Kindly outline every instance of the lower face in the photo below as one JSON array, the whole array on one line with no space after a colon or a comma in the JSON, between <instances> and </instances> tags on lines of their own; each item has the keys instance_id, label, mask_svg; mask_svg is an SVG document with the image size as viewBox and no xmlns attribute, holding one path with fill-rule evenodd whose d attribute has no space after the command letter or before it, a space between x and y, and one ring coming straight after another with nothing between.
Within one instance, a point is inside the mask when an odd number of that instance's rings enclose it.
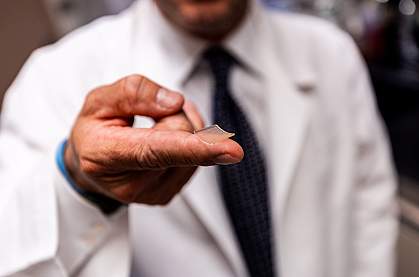
<instances>
[{"instance_id":1,"label":"lower face","mask_svg":"<svg viewBox=\"0 0 419 277\"><path fill-rule=\"evenodd\" d=\"M246 13L249 0L154 0L161 11L170 21L179 27L188 32L204 38L221 37L225 35L240 23Z\"/></svg>"}]
</instances>

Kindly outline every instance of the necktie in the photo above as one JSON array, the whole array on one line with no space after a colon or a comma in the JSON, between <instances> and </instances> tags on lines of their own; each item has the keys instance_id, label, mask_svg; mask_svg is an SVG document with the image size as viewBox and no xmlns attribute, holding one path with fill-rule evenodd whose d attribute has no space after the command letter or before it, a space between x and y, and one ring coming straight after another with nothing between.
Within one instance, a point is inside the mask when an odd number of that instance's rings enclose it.
<instances>
[{"instance_id":1,"label":"necktie","mask_svg":"<svg viewBox=\"0 0 419 277\"><path fill-rule=\"evenodd\" d=\"M271 238L271 227L266 170L263 155L254 132L241 108L237 103L230 92L229 79L232 66L236 64L235 59L226 50L215 46L206 50L203 56L209 65L213 75L214 81L213 107L213 121L227 130L236 133L234 139L243 147L245 154L243 161L237 165L221 166L217 168L219 181L225 204L243 254L249 272L252 277L274 277L274 272L272 259Z\"/></svg>"}]
</instances>

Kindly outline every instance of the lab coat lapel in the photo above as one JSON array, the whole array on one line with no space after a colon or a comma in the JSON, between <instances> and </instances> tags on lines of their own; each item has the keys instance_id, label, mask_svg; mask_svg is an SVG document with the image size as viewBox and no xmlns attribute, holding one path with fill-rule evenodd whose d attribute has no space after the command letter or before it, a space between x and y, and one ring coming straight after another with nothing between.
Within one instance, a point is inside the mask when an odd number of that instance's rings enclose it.
<instances>
[{"instance_id":1,"label":"lab coat lapel","mask_svg":"<svg viewBox=\"0 0 419 277\"><path fill-rule=\"evenodd\" d=\"M197 217L199 221L203 224L216 243L222 254L233 270L235 276L247 276L246 268L242 258L239 246L236 241L235 236L226 211L224 205L219 188L220 187L208 182L208 178L212 178L215 174L215 167L209 168L200 168L193 178L192 183L193 185L186 188L181 195L181 196Z\"/></svg>"},{"instance_id":2,"label":"lab coat lapel","mask_svg":"<svg viewBox=\"0 0 419 277\"><path fill-rule=\"evenodd\" d=\"M282 227L285 217L288 213L287 207L288 197L292 189L292 182L297 170L298 164L305 142L310 119L311 109L311 102L310 95L314 87L310 79L305 80L302 78L297 82L284 70L277 65L272 64L266 68L272 73L275 72L276 76L267 79L272 80L267 86L266 91L268 95L267 108L269 115L269 120L268 127L266 131L267 141L266 151L267 155L272 213L271 212L274 245L273 245L276 258L276 266L279 271L283 270L282 260L287 254L283 248L284 244L279 241L290 239L283 236ZM302 77L308 75L293 75Z\"/></svg>"},{"instance_id":3,"label":"lab coat lapel","mask_svg":"<svg viewBox=\"0 0 419 277\"><path fill-rule=\"evenodd\" d=\"M288 76L288 72L273 63L269 74L276 73L275 77L268 78L271 82L267 84L266 91L268 95L267 107L269 120L266 132L268 143L266 149L268 164L269 180L271 192L272 214L273 222L277 226L285 212L287 202L287 198L295 171L306 136L306 132L310 118L311 106L310 92L313 88L310 80L294 82L292 78Z\"/></svg>"},{"instance_id":4,"label":"lab coat lapel","mask_svg":"<svg viewBox=\"0 0 419 277\"><path fill-rule=\"evenodd\" d=\"M274 229L280 229L281 220L286 211L287 200L294 175L305 141L311 113L312 103L316 88L315 73L304 57L304 53L298 50L298 45L286 45L286 41L290 40L280 36L264 36L268 37L265 50L269 54L265 55L263 76L266 76L267 109L269 121L266 129L267 142L266 151L268 163L269 180L271 192L272 217Z\"/></svg>"}]
</instances>

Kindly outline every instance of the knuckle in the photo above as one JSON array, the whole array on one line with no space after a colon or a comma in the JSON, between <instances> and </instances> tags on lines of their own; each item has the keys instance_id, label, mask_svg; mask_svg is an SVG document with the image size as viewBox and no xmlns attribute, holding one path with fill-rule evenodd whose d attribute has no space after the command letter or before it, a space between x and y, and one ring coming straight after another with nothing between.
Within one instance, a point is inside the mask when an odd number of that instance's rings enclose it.
<instances>
[{"instance_id":1,"label":"knuckle","mask_svg":"<svg viewBox=\"0 0 419 277\"><path fill-rule=\"evenodd\" d=\"M85 99L85 106L89 107L98 102L99 96L98 98L99 90L100 89L95 89L91 91L87 94L87 95Z\"/></svg>"},{"instance_id":2,"label":"knuckle","mask_svg":"<svg viewBox=\"0 0 419 277\"><path fill-rule=\"evenodd\" d=\"M151 90L149 89L154 86L155 86L155 83L150 80L146 77L145 76L141 76L138 81L138 85L137 88L135 92L135 100L138 102L146 102L149 96Z\"/></svg>"},{"instance_id":3,"label":"knuckle","mask_svg":"<svg viewBox=\"0 0 419 277\"><path fill-rule=\"evenodd\" d=\"M148 78L142 75L136 74L135 75L131 75L123 79L122 86L125 91L130 93L134 95L138 93L143 90L144 87L151 82Z\"/></svg>"},{"instance_id":4,"label":"knuckle","mask_svg":"<svg viewBox=\"0 0 419 277\"><path fill-rule=\"evenodd\" d=\"M143 160L143 161L148 168L151 168L158 167L159 161L159 155L151 145L147 144L146 148L145 146L146 151L144 151Z\"/></svg>"},{"instance_id":5,"label":"knuckle","mask_svg":"<svg viewBox=\"0 0 419 277\"><path fill-rule=\"evenodd\" d=\"M98 174L100 170L100 168L94 163L86 159L82 158L81 158L79 162L79 165L80 171L84 174L88 176L93 176Z\"/></svg>"},{"instance_id":6,"label":"knuckle","mask_svg":"<svg viewBox=\"0 0 419 277\"><path fill-rule=\"evenodd\" d=\"M134 93L137 91L141 84L144 80L145 77L141 75L137 74L133 74L126 77L121 81L122 90L129 93Z\"/></svg>"},{"instance_id":7,"label":"knuckle","mask_svg":"<svg viewBox=\"0 0 419 277\"><path fill-rule=\"evenodd\" d=\"M189 164L193 164L195 165L202 164L205 159L206 159L205 154L206 150L202 148L201 144L196 144L191 137L192 135L183 140L183 149L186 149L186 156L188 159Z\"/></svg>"},{"instance_id":8,"label":"knuckle","mask_svg":"<svg viewBox=\"0 0 419 277\"><path fill-rule=\"evenodd\" d=\"M144 169L149 169L164 168L172 164L173 160L170 154L164 151L160 151L159 148L164 142L157 144L154 142L159 141L152 138L152 137L155 132L151 129L150 132L144 139L145 143L139 146L137 150L135 155L137 164L139 168Z\"/></svg>"},{"instance_id":9,"label":"knuckle","mask_svg":"<svg viewBox=\"0 0 419 277\"><path fill-rule=\"evenodd\" d=\"M100 113L103 109L105 101L103 94L104 87L99 87L89 92L85 98L84 104L82 109L82 113L83 115L87 115L100 114Z\"/></svg>"},{"instance_id":10,"label":"knuckle","mask_svg":"<svg viewBox=\"0 0 419 277\"><path fill-rule=\"evenodd\" d=\"M194 131L194 127L190 120L189 119L185 114L175 114L177 115L167 117L160 120L157 125L156 127L159 129L173 130L189 132L193 132Z\"/></svg>"},{"instance_id":11,"label":"knuckle","mask_svg":"<svg viewBox=\"0 0 419 277\"><path fill-rule=\"evenodd\" d=\"M129 98L131 105L135 106L135 105L146 101L148 88L150 86L154 83L151 81L146 77L145 76L136 74L137 75L131 75L127 77L121 82L123 94L127 96Z\"/></svg>"},{"instance_id":12,"label":"knuckle","mask_svg":"<svg viewBox=\"0 0 419 277\"><path fill-rule=\"evenodd\" d=\"M188 132L192 132L194 129L192 125L188 120L188 119L184 118L186 119L180 120L177 122L178 126L177 125L178 130L186 131Z\"/></svg>"},{"instance_id":13,"label":"knuckle","mask_svg":"<svg viewBox=\"0 0 419 277\"><path fill-rule=\"evenodd\" d=\"M194 129L193 127L187 119L185 118L186 119L181 119L170 122L170 123L169 127L174 130L184 131L188 132L192 132Z\"/></svg>"},{"instance_id":14,"label":"knuckle","mask_svg":"<svg viewBox=\"0 0 419 277\"><path fill-rule=\"evenodd\" d=\"M138 165L138 167L142 169L155 168L157 163L156 161L157 157L156 153L151 148L149 144L145 143L146 144L143 144L137 149L135 157L136 157L136 161Z\"/></svg>"},{"instance_id":15,"label":"knuckle","mask_svg":"<svg viewBox=\"0 0 419 277\"><path fill-rule=\"evenodd\" d=\"M152 145L148 144L147 145L144 149L145 150L143 153L141 161L142 165L146 168L159 168L163 167L168 164L170 164L170 159L169 155L166 155L160 151L156 150Z\"/></svg>"}]
</instances>

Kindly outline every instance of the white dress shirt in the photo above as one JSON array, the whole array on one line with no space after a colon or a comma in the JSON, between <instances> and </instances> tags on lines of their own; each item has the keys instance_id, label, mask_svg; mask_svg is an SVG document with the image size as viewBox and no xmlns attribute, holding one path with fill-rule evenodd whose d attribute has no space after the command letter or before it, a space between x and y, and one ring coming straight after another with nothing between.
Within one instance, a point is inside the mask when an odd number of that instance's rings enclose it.
<instances>
[{"instance_id":1,"label":"white dress shirt","mask_svg":"<svg viewBox=\"0 0 419 277\"><path fill-rule=\"evenodd\" d=\"M211 124L211 77L207 65L200 60L200 55L208 45L177 30L162 17L151 0L142 0L121 15L103 18L69 35L54 45L37 50L30 58L6 95L1 121L0 142L0 276L205 276L247 276L247 270L229 222L217 184L213 167L201 167L180 194L166 207L132 205L107 218L70 187L56 167L53 156L58 145L68 134L87 93L94 88L134 73L143 75L168 88L179 91L198 106L207 124ZM243 24L222 45L244 64L235 67L231 79L232 91L254 127L267 157L271 203L276 267L281 276L311 276L392 277L394 243L397 231L394 204L395 184L386 139L375 106L365 68L352 41L338 29L320 20L304 16L267 11L256 1L252 1L251 9ZM150 120L137 116L135 126L150 126Z\"/></svg>"}]
</instances>

